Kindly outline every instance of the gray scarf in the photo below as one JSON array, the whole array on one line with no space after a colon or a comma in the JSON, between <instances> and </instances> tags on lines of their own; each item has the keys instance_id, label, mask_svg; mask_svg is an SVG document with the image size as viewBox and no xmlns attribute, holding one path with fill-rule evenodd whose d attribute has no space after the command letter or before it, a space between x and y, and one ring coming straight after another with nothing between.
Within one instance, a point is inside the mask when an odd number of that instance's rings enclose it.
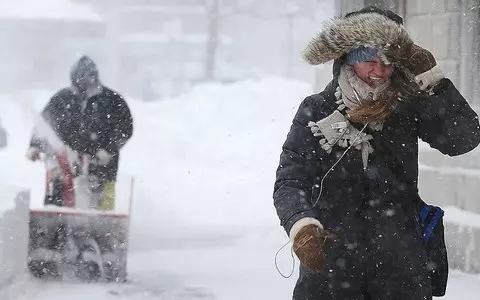
<instances>
[{"instance_id":1,"label":"gray scarf","mask_svg":"<svg viewBox=\"0 0 480 300\"><path fill-rule=\"evenodd\" d=\"M381 85L375 88L370 87L370 86L359 78L355 74L352 66L344 64L341 69L338 81L340 89L342 93L343 97L343 102L349 109L353 109L363 104L376 101L378 99L378 95L382 93L390 84L390 79Z\"/></svg>"},{"instance_id":2,"label":"gray scarf","mask_svg":"<svg viewBox=\"0 0 480 300\"><path fill-rule=\"evenodd\" d=\"M352 67L348 65L343 65L339 77L339 85L335 93L336 102L339 106L332 114L316 122L311 121L308 125L314 136L320 139L319 142L321 147L330 154L335 143L344 148L351 147L361 151L363 166L366 170L368 162L368 157L374 150L369 142L374 136L364 133L363 130L367 125L360 131L353 126L341 112L347 108L353 109L363 104L376 101L379 94L385 90L390 84L390 79L379 87L373 88L368 85L355 75ZM376 131L381 131L383 127L383 122L371 122L367 126Z\"/></svg>"}]
</instances>

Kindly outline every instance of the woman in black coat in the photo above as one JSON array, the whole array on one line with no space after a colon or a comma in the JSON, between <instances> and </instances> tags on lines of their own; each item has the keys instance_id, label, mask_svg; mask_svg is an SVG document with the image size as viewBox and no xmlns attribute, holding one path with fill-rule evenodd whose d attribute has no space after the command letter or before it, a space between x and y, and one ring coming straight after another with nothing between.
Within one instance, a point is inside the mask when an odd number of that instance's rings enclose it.
<instances>
[{"instance_id":1,"label":"woman in black coat","mask_svg":"<svg viewBox=\"0 0 480 300\"><path fill-rule=\"evenodd\" d=\"M323 92L308 97L301 103L283 147L274 188L274 204L281 222L293 244L293 248L301 263L299 278L293 294L295 300L356 299L432 299L432 294L443 294L446 282L446 258L441 221L435 230L438 242L427 241L418 216L424 204L418 193L418 137L448 156L461 155L475 148L480 142L480 129L477 115L449 79L445 78L431 53L412 42L402 23L402 19L392 12L369 7L333 21L309 44L303 55L310 64L320 64L334 59L333 79ZM438 248L443 266L441 291L435 291L429 248Z\"/></svg>"}]
</instances>

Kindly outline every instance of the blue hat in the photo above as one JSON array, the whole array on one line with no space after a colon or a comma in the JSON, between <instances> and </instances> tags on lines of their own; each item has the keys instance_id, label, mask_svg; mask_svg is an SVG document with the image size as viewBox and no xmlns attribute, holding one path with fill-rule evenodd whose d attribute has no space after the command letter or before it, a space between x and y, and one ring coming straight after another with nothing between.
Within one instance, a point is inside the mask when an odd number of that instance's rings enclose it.
<instances>
[{"instance_id":1,"label":"blue hat","mask_svg":"<svg viewBox=\"0 0 480 300\"><path fill-rule=\"evenodd\" d=\"M346 63L349 65L353 65L369 60L373 58L378 57L378 51L377 49L361 46L360 47L350 50L346 55Z\"/></svg>"}]
</instances>

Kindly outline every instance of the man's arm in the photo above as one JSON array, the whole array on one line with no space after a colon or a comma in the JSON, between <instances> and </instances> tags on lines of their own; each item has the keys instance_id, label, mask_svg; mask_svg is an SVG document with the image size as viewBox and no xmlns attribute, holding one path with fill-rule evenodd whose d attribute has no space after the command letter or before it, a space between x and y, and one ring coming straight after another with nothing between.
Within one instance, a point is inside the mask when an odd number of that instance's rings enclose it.
<instances>
[{"instance_id":1,"label":"man's arm","mask_svg":"<svg viewBox=\"0 0 480 300\"><path fill-rule=\"evenodd\" d=\"M109 95L109 104L107 108L106 114L108 117L106 121L108 125L108 130L100 131L98 137L92 145L92 149L90 150L93 154L97 153L101 149L113 155L117 155L122 147L124 146L131 137L133 133L133 119L131 115L130 110L125 100L117 93L113 93Z\"/></svg>"},{"instance_id":2,"label":"man's arm","mask_svg":"<svg viewBox=\"0 0 480 300\"><path fill-rule=\"evenodd\" d=\"M112 141L117 149L121 149L127 142L133 134L133 119L129 108L126 102L122 96L118 96L116 103L114 114L113 113L114 123Z\"/></svg>"},{"instance_id":3,"label":"man's arm","mask_svg":"<svg viewBox=\"0 0 480 300\"><path fill-rule=\"evenodd\" d=\"M30 147L33 147L43 151L46 143L50 142L52 143L56 143L60 140L65 143L62 138L70 135L69 128L69 120L70 116L66 114L66 108L76 97L70 89L62 89L62 90L53 95L47 104L43 109L34 127L30 141Z\"/></svg>"}]
</instances>

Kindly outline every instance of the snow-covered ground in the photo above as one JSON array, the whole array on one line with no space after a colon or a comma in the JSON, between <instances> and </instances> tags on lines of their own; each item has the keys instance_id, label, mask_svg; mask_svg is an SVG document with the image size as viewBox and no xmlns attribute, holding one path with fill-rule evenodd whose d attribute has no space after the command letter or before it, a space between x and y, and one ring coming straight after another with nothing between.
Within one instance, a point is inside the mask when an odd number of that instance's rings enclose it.
<instances>
[{"instance_id":1,"label":"snow-covered ground","mask_svg":"<svg viewBox=\"0 0 480 300\"><path fill-rule=\"evenodd\" d=\"M131 283L123 285L64 283L47 283L19 277L9 288L11 300L46 300L69 299L147 299L218 299L223 300L252 299L290 299L296 276L285 280L275 271L274 254L287 240L274 211L271 197L275 172L281 147L297 106L310 91L310 84L274 78L255 81L247 81L225 86L214 84L199 86L183 96L154 103L145 103L128 99L135 119L135 135L122 152L120 176L135 176L136 182L132 221L130 254L128 262ZM4 125L10 133L10 144L8 149L0 151L0 184L13 187L30 187L34 181L43 181L43 166L28 162L24 157L35 113L47 101L50 91L37 92L13 96L0 96L0 112ZM480 291L480 276L452 272L447 299L476 299ZM290 250L286 247L279 255L279 266L284 273L288 273L291 266Z\"/></svg>"}]
</instances>

